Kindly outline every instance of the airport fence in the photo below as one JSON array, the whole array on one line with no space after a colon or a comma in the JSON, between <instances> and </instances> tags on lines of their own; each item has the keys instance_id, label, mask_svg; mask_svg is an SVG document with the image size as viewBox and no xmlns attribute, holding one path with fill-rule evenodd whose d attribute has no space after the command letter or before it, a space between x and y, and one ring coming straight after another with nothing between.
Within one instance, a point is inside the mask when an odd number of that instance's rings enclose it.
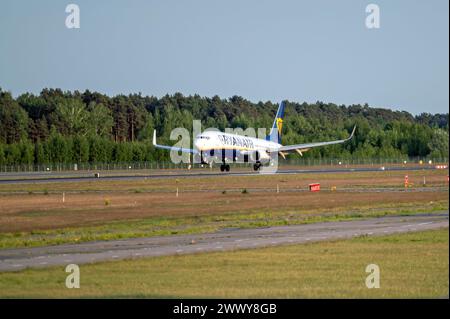
<instances>
[{"instance_id":1,"label":"airport fence","mask_svg":"<svg viewBox=\"0 0 450 319\"><path fill-rule=\"evenodd\" d=\"M136 162L114 163L64 163L42 164L22 164L18 165L0 166L0 173L26 172L79 171L103 171L126 170L157 170L180 169L186 169L189 165L185 163L178 164L168 161L161 161L157 162ZM377 166L381 167L385 166L412 165L422 165L427 166L444 165L448 165L450 159L446 158L426 158L416 157L414 158L390 158L386 159L382 158L321 158L309 158L279 159L279 167L286 167L294 166L301 167L326 166L340 167L357 166ZM240 164L236 163L234 167L247 167L252 164ZM195 164L190 167L194 169L204 167L204 165Z\"/></svg>"}]
</instances>

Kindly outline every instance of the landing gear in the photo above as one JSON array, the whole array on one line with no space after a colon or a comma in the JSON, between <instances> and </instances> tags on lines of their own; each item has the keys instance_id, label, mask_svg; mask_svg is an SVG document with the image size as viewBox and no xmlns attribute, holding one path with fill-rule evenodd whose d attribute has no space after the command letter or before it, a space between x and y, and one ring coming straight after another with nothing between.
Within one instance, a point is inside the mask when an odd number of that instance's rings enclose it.
<instances>
[{"instance_id":1,"label":"landing gear","mask_svg":"<svg viewBox=\"0 0 450 319\"><path fill-rule=\"evenodd\" d=\"M203 154L203 151L201 151L200 154L200 163L202 166L203 168L203 165L210 165L205 158Z\"/></svg>"},{"instance_id":2,"label":"landing gear","mask_svg":"<svg viewBox=\"0 0 450 319\"><path fill-rule=\"evenodd\" d=\"M258 171L260 168L262 164L259 162L257 162L253 165L254 171Z\"/></svg>"},{"instance_id":3,"label":"landing gear","mask_svg":"<svg viewBox=\"0 0 450 319\"><path fill-rule=\"evenodd\" d=\"M224 149L221 150L222 156L222 163L220 167L221 172L225 172L223 171L229 172L230 170L230 165L228 164L226 164L226 150Z\"/></svg>"}]
</instances>

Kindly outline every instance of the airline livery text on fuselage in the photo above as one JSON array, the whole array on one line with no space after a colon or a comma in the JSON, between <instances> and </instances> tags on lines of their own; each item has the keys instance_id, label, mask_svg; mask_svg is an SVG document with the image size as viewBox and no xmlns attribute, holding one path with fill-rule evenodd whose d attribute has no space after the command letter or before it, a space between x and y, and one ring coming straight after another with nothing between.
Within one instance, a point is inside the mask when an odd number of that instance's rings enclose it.
<instances>
[{"instance_id":1,"label":"airline livery text on fuselage","mask_svg":"<svg viewBox=\"0 0 450 319\"><path fill-rule=\"evenodd\" d=\"M253 149L254 147L253 141L250 139L245 137L233 136L222 134L218 134L218 138L223 145L230 146L236 146L248 149Z\"/></svg>"}]
</instances>

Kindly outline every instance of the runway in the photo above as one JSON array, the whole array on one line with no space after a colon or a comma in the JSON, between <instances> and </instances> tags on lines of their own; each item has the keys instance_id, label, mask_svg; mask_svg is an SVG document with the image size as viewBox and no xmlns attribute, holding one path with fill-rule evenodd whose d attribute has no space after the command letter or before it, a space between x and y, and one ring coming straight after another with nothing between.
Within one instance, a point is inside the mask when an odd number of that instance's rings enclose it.
<instances>
[{"instance_id":1,"label":"runway","mask_svg":"<svg viewBox=\"0 0 450 319\"><path fill-rule=\"evenodd\" d=\"M203 177L201 178L224 176L256 176L269 174L261 172L252 172L249 167L249 172L241 169L236 172L231 172L223 173L217 170L190 170L155 170L156 173L144 174L116 173L113 171L100 172L100 178L94 177L96 171L88 172L32 172L4 173L0 174L0 184L15 184L38 183L44 183L59 182L57 183L108 180L137 180L167 178L194 178ZM430 166L409 166L403 167L399 166L385 167L382 169L377 166L372 167L336 168L304 169L280 169L274 174L281 175L306 174L348 173L355 172L403 171L435 170L437 168Z\"/></svg>"},{"instance_id":2,"label":"runway","mask_svg":"<svg viewBox=\"0 0 450 319\"><path fill-rule=\"evenodd\" d=\"M448 211L438 214L424 214L412 216L406 216L384 217L342 222L330 222L300 225L247 229L228 229L213 233L190 235L180 235L130 239L44 247L0 250L0 272L16 271L28 268L43 268L51 266L65 266L69 264L83 264L114 260L171 255L178 255L257 248L293 244L303 244L313 242L346 239L361 236L377 236L442 228L449 226Z\"/></svg>"}]
</instances>

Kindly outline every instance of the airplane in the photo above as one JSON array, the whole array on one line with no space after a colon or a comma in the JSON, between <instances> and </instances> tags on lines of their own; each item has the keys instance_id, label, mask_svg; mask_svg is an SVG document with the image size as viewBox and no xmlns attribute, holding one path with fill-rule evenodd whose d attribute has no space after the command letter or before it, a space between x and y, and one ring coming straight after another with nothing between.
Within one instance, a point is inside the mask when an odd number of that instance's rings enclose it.
<instances>
[{"instance_id":1,"label":"airplane","mask_svg":"<svg viewBox=\"0 0 450 319\"><path fill-rule=\"evenodd\" d=\"M199 157L201 164L212 165L213 162L221 162L220 171L230 172L230 167L229 163L254 163L253 166L254 171L258 171L263 165L271 162L271 156L280 155L285 159L288 154L295 152L301 155L305 152L312 148L336 144L344 143L352 139L355 133L356 125L354 127L350 136L347 139L322 142L289 145L283 146L281 143L282 129L286 103L283 100L279 105L270 133L264 139L214 131L206 131L196 136L193 143L195 148L191 149L157 144L156 139L156 130L154 130L153 139L153 144L155 148L164 149L177 152L189 153Z\"/></svg>"}]
</instances>

